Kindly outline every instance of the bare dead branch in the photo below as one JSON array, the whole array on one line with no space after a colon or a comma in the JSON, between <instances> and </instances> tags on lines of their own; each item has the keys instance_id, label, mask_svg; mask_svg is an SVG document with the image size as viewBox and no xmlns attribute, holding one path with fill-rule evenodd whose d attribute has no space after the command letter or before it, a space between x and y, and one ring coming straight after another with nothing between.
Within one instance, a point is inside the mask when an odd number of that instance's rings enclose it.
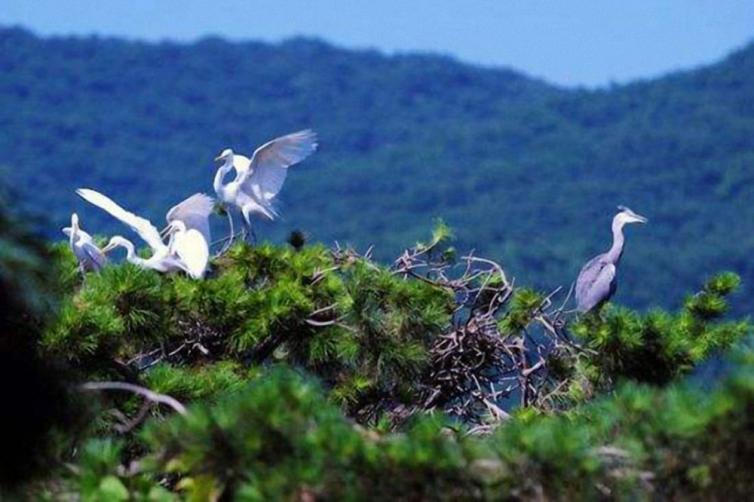
<instances>
[{"instance_id":1,"label":"bare dead branch","mask_svg":"<svg viewBox=\"0 0 754 502\"><path fill-rule=\"evenodd\" d=\"M129 383L123 382L86 382L80 386L80 389L86 391L98 391L115 390L129 392L142 396L146 399L155 403L163 404L168 406L181 415L186 415L187 411L184 405L172 397L154 392L144 387Z\"/></svg>"}]
</instances>

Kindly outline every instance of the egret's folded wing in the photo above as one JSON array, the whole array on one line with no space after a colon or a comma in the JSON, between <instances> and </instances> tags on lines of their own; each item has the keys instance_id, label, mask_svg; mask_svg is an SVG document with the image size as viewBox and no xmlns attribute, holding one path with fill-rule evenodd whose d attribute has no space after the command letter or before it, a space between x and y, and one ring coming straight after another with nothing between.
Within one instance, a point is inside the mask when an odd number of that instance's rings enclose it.
<instances>
[{"instance_id":1,"label":"egret's folded wing","mask_svg":"<svg viewBox=\"0 0 754 502\"><path fill-rule=\"evenodd\" d=\"M107 259L100 249L97 246L90 242L84 242L81 247L84 251L93 264L95 271L99 271L107 263Z\"/></svg>"},{"instance_id":2,"label":"egret's folded wing","mask_svg":"<svg viewBox=\"0 0 754 502\"><path fill-rule=\"evenodd\" d=\"M236 171L236 175L234 181L238 182L244 179L248 174L251 162L251 159L243 155L235 154L233 158L233 166Z\"/></svg>"},{"instance_id":3,"label":"egret's folded wing","mask_svg":"<svg viewBox=\"0 0 754 502\"><path fill-rule=\"evenodd\" d=\"M175 221L182 221L185 225L187 229L193 229L199 231L207 242L211 243L211 237L209 219L214 207L214 200L208 195L201 193L196 193L172 208L167 214L166 219L169 224Z\"/></svg>"},{"instance_id":4,"label":"egret's folded wing","mask_svg":"<svg viewBox=\"0 0 754 502\"><path fill-rule=\"evenodd\" d=\"M186 267L190 276L197 279L202 278L207 268L209 257L209 249L208 244L200 232L194 229L190 229L185 232L180 232L175 235L175 239L173 243L173 249L177 255Z\"/></svg>"},{"instance_id":5,"label":"egret's folded wing","mask_svg":"<svg viewBox=\"0 0 754 502\"><path fill-rule=\"evenodd\" d=\"M76 193L88 202L102 209L131 228L135 232L154 250L162 248L164 244L157 228L153 226L149 220L138 216L124 209L108 197L100 193L90 189L83 188L76 191Z\"/></svg>"},{"instance_id":6,"label":"egret's folded wing","mask_svg":"<svg viewBox=\"0 0 754 502\"><path fill-rule=\"evenodd\" d=\"M278 194L287 176L287 168L302 161L314 152L317 147L317 136L312 130L304 130L277 138L261 146L254 152L248 172L242 182L241 188L244 192L253 196L259 196L268 201Z\"/></svg>"}]
</instances>

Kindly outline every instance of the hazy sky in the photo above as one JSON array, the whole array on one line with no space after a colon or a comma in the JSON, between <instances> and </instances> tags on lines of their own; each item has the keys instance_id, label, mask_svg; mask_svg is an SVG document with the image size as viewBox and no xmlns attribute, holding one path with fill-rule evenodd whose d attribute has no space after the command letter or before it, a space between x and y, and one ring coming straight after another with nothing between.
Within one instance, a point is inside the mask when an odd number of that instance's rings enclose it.
<instances>
[{"instance_id":1,"label":"hazy sky","mask_svg":"<svg viewBox=\"0 0 754 502\"><path fill-rule=\"evenodd\" d=\"M41 34L99 34L151 40L170 39L188 41L211 34L233 39L256 39L275 41L297 35L317 36L343 47L377 48L387 52L427 51L449 54L468 62L512 67L563 85L597 85L655 76L672 70L712 62L754 38L754 0L454 0L201 0L1 0L0 25L21 25Z\"/></svg>"}]
</instances>

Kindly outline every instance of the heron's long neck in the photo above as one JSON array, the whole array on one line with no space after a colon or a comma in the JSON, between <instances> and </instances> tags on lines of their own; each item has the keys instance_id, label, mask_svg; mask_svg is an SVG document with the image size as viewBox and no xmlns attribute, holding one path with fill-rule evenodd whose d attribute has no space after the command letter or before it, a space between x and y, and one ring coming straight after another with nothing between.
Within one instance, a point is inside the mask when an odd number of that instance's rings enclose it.
<instances>
[{"instance_id":1,"label":"heron's long neck","mask_svg":"<svg viewBox=\"0 0 754 502\"><path fill-rule=\"evenodd\" d=\"M229 171L232 167L232 161L226 161L223 165L219 167L215 175L213 183L213 187L216 193L221 197L224 190L223 182L224 178Z\"/></svg>"},{"instance_id":2,"label":"heron's long neck","mask_svg":"<svg viewBox=\"0 0 754 502\"><path fill-rule=\"evenodd\" d=\"M609 261L616 264L620 259L623 251L625 240L623 229L624 223L616 219L612 223L613 243L606 256Z\"/></svg>"}]
</instances>

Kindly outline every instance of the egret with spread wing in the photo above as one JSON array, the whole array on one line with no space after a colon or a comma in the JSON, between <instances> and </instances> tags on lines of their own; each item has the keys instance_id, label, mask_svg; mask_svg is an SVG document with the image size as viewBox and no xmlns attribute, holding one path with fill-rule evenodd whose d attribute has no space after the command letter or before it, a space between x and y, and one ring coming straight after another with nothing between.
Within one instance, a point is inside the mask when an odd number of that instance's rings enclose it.
<instances>
[{"instance_id":1,"label":"egret with spread wing","mask_svg":"<svg viewBox=\"0 0 754 502\"><path fill-rule=\"evenodd\" d=\"M107 260L105 255L101 249L93 242L92 236L80 228L78 215L74 212L71 216L71 226L63 228L62 231L69 239L70 247L78 261L80 269L82 273L93 271L97 272L106 264Z\"/></svg>"},{"instance_id":2,"label":"egret with spread wing","mask_svg":"<svg viewBox=\"0 0 754 502\"><path fill-rule=\"evenodd\" d=\"M225 203L240 210L244 223L244 239L251 228L251 215L258 215L272 220L279 216L273 206L273 202L285 182L288 168L304 160L317 149L317 136L312 130L303 130L274 139L256 149L251 159L242 155L237 155L230 149L226 149L214 160L222 162L215 175L213 186L220 200ZM234 168L236 172L235 180L223 185L224 177ZM233 222L232 215L228 213L231 229L230 237L227 247L233 242Z\"/></svg>"},{"instance_id":3,"label":"egret with spread wing","mask_svg":"<svg viewBox=\"0 0 754 502\"><path fill-rule=\"evenodd\" d=\"M105 211L128 226L144 240L152 250L152 256L146 259L137 255L133 243L121 236L114 236L102 251L106 253L118 247L126 248L128 261L141 267L163 272L182 270L194 278L202 278L206 270L209 256L208 243L202 232L209 225L203 226L201 214L206 220L211 212L212 205L197 194L171 209L168 213L168 227L169 243L165 244L158 230L151 222L124 209L105 195L90 189L79 189L76 193L89 202ZM183 221L180 217L186 217L188 221Z\"/></svg>"},{"instance_id":4,"label":"egret with spread wing","mask_svg":"<svg viewBox=\"0 0 754 502\"><path fill-rule=\"evenodd\" d=\"M612 225L613 241L612 247L608 251L593 258L583 267L577 279L575 289L575 296L577 304L577 311L584 313L597 310L614 295L617 287L617 266L623 253L625 240L623 228L626 224L635 223L644 223L648 221L645 217L638 215L628 208L623 206L618 206L619 211L613 219Z\"/></svg>"}]
</instances>

